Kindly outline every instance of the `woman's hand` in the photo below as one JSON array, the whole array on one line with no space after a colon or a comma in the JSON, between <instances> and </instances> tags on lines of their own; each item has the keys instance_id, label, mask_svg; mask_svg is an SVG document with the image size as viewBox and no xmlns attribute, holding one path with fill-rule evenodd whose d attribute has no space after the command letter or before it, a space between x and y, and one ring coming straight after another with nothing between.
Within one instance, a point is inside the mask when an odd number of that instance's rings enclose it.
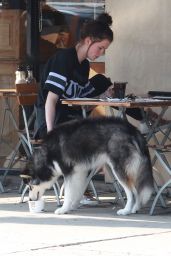
<instances>
[{"instance_id":1,"label":"woman's hand","mask_svg":"<svg viewBox=\"0 0 171 256\"><path fill-rule=\"evenodd\" d=\"M114 85L113 84L109 87L108 88L104 93L102 93L99 97L99 98L103 98L101 99L108 97L113 98L114 96Z\"/></svg>"}]
</instances>

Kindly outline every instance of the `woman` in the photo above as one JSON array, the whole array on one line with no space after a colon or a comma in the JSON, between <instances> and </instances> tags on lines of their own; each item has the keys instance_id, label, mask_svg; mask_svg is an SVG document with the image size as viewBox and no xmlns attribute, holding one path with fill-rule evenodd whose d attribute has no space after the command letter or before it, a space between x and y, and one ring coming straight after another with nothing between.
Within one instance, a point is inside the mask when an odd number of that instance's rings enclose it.
<instances>
[{"instance_id":1,"label":"woman","mask_svg":"<svg viewBox=\"0 0 171 256\"><path fill-rule=\"evenodd\" d=\"M60 104L60 99L65 99L79 97L95 97L105 92L112 84L110 80L104 76L99 74L89 80L89 73L90 69L89 60L93 61L97 58L103 55L113 40L113 33L110 27L112 24L112 19L110 15L106 13L102 13L96 20L92 20L84 23L80 32L80 39L75 47L66 49L58 49L56 54L51 58L49 60L45 66L41 81L40 91L38 98L37 106L36 131L35 138L42 138L45 134L53 129L57 123L69 120L71 116L77 117L81 115L81 109L74 109Z\"/></svg>"}]
</instances>

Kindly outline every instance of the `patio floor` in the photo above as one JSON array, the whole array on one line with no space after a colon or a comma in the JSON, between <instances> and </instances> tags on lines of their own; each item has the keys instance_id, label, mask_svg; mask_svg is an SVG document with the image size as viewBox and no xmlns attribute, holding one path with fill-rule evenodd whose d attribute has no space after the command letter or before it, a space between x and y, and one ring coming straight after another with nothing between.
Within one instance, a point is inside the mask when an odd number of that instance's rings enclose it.
<instances>
[{"instance_id":1,"label":"patio floor","mask_svg":"<svg viewBox=\"0 0 171 256\"><path fill-rule=\"evenodd\" d=\"M0 231L1 251L0 255L21 255L25 256L30 255L59 255L73 256L96 255L111 255L152 256L171 255L170 239L171 235L171 207L165 209L157 208L154 216L149 216L149 206L142 209L140 213L127 216L116 216L116 210L120 207L114 196L111 190L111 186L100 180L95 181L95 185L99 194L100 202L97 206L83 206L70 214L62 215L55 215L54 211L56 208L56 202L53 190L48 191L45 195L45 212L41 213L29 213L27 202L23 203L19 203L20 199L17 189L21 180L15 176L7 177L7 182L5 188L6 192L0 195L0 218L1 226Z\"/></svg>"}]
</instances>

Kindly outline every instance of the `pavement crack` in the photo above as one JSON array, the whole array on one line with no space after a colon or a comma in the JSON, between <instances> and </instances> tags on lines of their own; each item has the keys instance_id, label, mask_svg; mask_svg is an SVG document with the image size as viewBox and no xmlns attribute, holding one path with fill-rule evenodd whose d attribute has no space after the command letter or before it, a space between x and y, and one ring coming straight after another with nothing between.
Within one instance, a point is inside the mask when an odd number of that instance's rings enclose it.
<instances>
[{"instance_id":1,"label":"pavement crack","mask_svg":"<svg viewBox=\"0 0 171 256\"><path fill-rule=\"evenodd\" d=\"M118 240L125 239L141 237L144 237L156 235L160 235L164 234L171 233L171 231L163 231L165 232L151 233L145 234L131 235L119 237L109 238L103 239L91 240L79 242L69 243L62 244L56 245L44 246L42 247L32 248L28 250L23 250L25 251L23 252L31 251L35 251L49 249L57 248L61 247L65 247L76 246L95 243L101 242L105 242ZM9 253L10 254L22 253L23 251L17 251Z\"/></svg>"},{"instance_id":2,"label":"pavement crack","mask_svg":"<svg viewBox=\"0 0 171 256\"><path fill-rule=\"evenodd\" d=\"M137 237L142 237L156 235L162 234L171 233L171 231L164 231L166 232L152 233L146 234L134 235L130 236L130 235L122 237L112 238L101 239L93 240L85 241L81 242L69 243L65 244L61 244L57 246L52 246L55 247L65 247L74 246L88 244L102 242L112 241L113 239L113 241L116 240L127 239Z\"/></svg>"}]
</instances>

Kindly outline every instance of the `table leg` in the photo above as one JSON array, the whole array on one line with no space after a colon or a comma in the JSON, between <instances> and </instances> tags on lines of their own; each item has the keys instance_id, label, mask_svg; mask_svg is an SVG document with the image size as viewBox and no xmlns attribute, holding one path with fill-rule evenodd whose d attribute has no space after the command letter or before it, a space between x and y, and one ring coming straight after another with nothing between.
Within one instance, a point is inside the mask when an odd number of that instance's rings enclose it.
<instances>
[{"instance_id":1,"label":"table leg","mask_svg":"<svg viewBox=\"0 0 171 256\"><path fill-rule=\"evenodd\" d=\"M81 106L82 111L82 115L84 119L85 118L87 117L86 106Z\"/></svg>"},{"instance_id":2,"label":"table leg","mask_svg":"<svg viewBox=\"0 0 171 256\"><path fill-rule=\"evenodd\" d=\"M154 138L157 144L158 144L158 141L155 135L155 133L160 129L157 127L161 127L159 125L160 121L163 117L168 108L168 106L163 106L165 107L162 107L157 119L156 120L154 123L155 124L150 124L150 121L148 117L146 111L145 113L144 109L140 109L142 110L142 114L144 118L145 123L146 121L147 126L149 129L149 133L147 135L146 140L148 141L152 138Z\"/></svg>"},{"instance_id":3,"label":"table leg","mask_svg":"<svg viewBox=\"0 0 171 256\"><path fill-rule=\"evenodd\" d=\"M127 120L126 109L125 107L119 107L118 110L117 117L122 119Z\"/></svg>"}]
</instances>

